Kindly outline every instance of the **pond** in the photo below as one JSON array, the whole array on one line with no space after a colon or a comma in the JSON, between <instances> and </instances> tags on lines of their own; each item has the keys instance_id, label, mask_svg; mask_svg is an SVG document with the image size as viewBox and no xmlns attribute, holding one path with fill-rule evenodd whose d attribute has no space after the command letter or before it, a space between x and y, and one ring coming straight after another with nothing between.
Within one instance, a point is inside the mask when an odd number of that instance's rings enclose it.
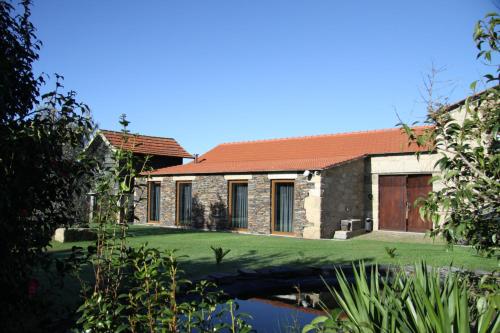
<instances>
[{"instance_id":1,"label":"pond","mask_svg":"<svg viewBox=\"0 0 500 333\"><path fill-rule=\"evenodd\" d=\"M322 292L315 292L307 293L299 292L288 294L270 295L266 297L254 297L247 299L235 299L240 307L238 312L248 314L252 316L248 321L257 332L301 332L302 327L309 323L316 317L325 314L319 304L320 299L323 301L332 299L330 293L326 291Z\"/></svg>"},{"instance_id":2,"label":"pond","mask_svg":"<svg viewBox=\"0 0 500 333\"><path fill-rule=\"evenodd\" d=\"M284 332L301 332L302 328L316 317L325 314L322 306L332 309L336 307L333 297L326 286L336 287L337 282L334 268L323 269L315 268L298 269L283 267L253 271L243 270L236 274L215 274L211 277L229 297L234 299L240 306L238 312L248 314L253 318L248 321L257 332L279 333ZM343 270L349 280L351 279L352 267L345 267Z\"/></svg>"}]
</instances>

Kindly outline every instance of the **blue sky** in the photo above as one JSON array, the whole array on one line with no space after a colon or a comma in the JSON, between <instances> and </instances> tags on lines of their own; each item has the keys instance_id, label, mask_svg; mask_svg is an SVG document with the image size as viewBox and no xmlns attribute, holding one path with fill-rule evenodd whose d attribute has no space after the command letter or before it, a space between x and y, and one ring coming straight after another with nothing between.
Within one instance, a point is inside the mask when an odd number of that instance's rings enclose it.
<instances>
[{"instance_id":1,"label":"blue sky","mask_svg":"<svg viewBox=\"0 0 500 333\"><path fill-rule=\"evenodd\" d=\"M43 46L35 71L65 75L65 88L77 91L79 99L90 105L94 116L101 128L119 130L118 117L125 112L131 122L131 130L144 134L173 137L192 153L202 153L221 142L331 133L393 127L397 122L396 110L405 121L421 120L425 110L420 96L423 75L429 72L432 63L439 67L447 67L440 80L449 81L440 91L454 101L466 96L470 82L485 74L485 67L475 60L476 51L472 38L473 24L487 13L498 9L494 0L372 1L271 0L181 1L102 1L34 0L33 19Z\"/></svg>"}]
</instances>

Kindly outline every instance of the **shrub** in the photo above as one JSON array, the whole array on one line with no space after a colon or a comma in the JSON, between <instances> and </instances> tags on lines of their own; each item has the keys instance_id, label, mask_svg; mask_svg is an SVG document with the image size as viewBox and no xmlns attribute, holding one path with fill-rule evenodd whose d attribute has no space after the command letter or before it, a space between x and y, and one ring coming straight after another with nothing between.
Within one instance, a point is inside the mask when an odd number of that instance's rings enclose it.
<instances>
[{"instance_id":1,"label":"shrub","mask_svg":"<svg viewBox=\"0 0 500 333\"><path fill-rule=\"evenodd\" d=\"M391 258L395 258L396 256L396 254L397 248L393 247L395 248L385 247L385 250L389 257Z\"/></svg>"},{"instance_id":2,"label":"shrub","mask_svg":"<svg viewBox=\"0 0 500 333\"><path fill-rule=\"evenodd\" d=\"M432 153L436 153L439 158L435 166L441 171L431 178L431 182L437 185L425 200L419 200L420 214L425 220L432 221L434 225L431 236L442 235L449 244L465 243L472 245L478 252L490 256L494 255L500 243L500 147L500 137L499 133L500 115L499 109L500 93L500 66L497 62L499 53L500 17L497 13L489 13L484 20L478 22L474 30L474 39L478 52L477 57L491 68L492 72L484 76L484 82L492 87L481 93L476 92L477 80L471 84L472 95L466 98L461 108L465 116L463 121L454 116L452 107L443 100L435 100L432 88L436 84L433 72L426 84L429 96L426 101L428 114L423 124L431 127L421 133L403 123L402 128L413 143Z\"/></svg>"},{"instance_id":3,"label":"shrub","mask_svg":"<svg viewBox=\"0 0 500 333\"><path fill-rule=\"evenodd\" d=\"M35 29L30 20L31 1L1 1L0 6L0 179L0 280L1 289L0 300L0 320L3 331L15 332L41 330L47 317L45 300L29 292L34 277L40 270L51 266L51 259L45 253L56 228L80 221L77 213L80 209L75 199L85 193L86 174L90 173L91 163L81 154L94 127L88 106L77 101L75 92L62 93L62 77L57 75L55 90L42 95L45 77L34 75L33 67L38 59L41 42L35 37Z\"/></svg>"},{"instance_id":4,"label":"shrub","mask_svg":"<svg viewBox=\"0 0 500 333\"><path fill-rule=\"evenodd\" d=\"M351 332L423 332L498 332L500 328L500 297L498 281L486 292L481 295L475 295L470 287L470 280L466 277L452 273L443 278L437 270L429 269L423 262L415 265L413 274L408 274L401 269L392 276L388 275L383 277L376 266L372 268L368 277L364 264L360 263L359 268L354 267L354 281L352 285L342 271L337 271L339 290L328 287L331 293L339 305L338 309L316 319L304 327L303 332L336 332L340 329ZM346 319L339 319L343 313Z\"/></svg>"},{"instance_id":5,"label":"shrub","mask_svg":"<svg viewBox=\"0 0 500 333\"><path fill-rule=\"evenodd\" d=\"M228 249L225 250L221 247L217 247L211 246L211 248L214 253L216 264L220 264L225 256L232 250Z\"/></svg>"}]
</instances>

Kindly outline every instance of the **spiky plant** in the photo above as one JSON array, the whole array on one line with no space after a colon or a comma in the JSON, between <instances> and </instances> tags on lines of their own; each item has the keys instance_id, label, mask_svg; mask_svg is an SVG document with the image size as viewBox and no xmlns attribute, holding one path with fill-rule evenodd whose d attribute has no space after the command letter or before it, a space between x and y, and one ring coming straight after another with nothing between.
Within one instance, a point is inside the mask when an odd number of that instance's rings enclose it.
<instances>
[{"instance_id":1,"label":"spiky plant","mask_svg":"<svg viewBox=\"0 0 500 333\"><path fill-rule=\"evenodd\" d=\"M214 252L216 264L220 264L221 263L223 259L231 250L229 249L224 250L222 247L217 247L211 246L212 251Z\"/></svg>"},{"instance_id":2,"label":"spiky plant","mask_svg":"<svg viewBox=\"0 0 500 333\"><path fill-rule=\"evenodd\" d=\"M373 266L368 276L364 263L360 262L359 268L353 266L353 279L348 279L343 271L337 271L338 288L328 288L340 307L328 313L328 315L319 317L304 327L303 332L336 332L340 331L357 332L384 332L389 333L412 332L416 333L437 332L443 333L500 332L500 293L497 280L496 287L480 296L474 295L468 280L459 274L450 273L443 279L437 270L428 268L424 262L415 265L413 274L407 274L402 268L391 275L382 275L377 266Z\"/></svg>"}]
</instances>

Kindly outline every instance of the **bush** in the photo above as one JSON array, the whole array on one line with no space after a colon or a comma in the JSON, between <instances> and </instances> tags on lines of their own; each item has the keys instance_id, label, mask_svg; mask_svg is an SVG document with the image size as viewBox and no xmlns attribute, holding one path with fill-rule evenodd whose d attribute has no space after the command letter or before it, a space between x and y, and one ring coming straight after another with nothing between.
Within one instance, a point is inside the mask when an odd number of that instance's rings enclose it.
<instances>
[{"instance_id":1,"label":"bush","mask_svg":"<svg viewBox=\"0 0 500 333\"><path fill-rule=\"evenodd\" d=\"M35 37L35 29L30 20L30 0L14 1L16 7L5 1L0 1L0 185L0 281L2 291L0 295L0 320L4 331L25 331L42 330L42 322L47 316L43 300L29 292L36 270L51 266L45 251L56 228L77 222L78 208L74 199L80 196L85 189L82 179L90 172L92 164L81 154L94 128L89 109L86 105L77 101L75 92L62 93L62 77L57 75L55 90L45 94L40 93L45 82L43 77L35 77L32 68L38 59L41 42Z\"/></svg>"},{"instance_id":2,"label":"bush","mask_svg":"<svg viewBox=\"0 0 500 333\"><path fill-rule=\"evenodd\" d=\"M222 247L217 247L211 246L211 248L214 254L215 258L216 264L220 264L225 256L232 250L228 249L224 250Z\"/></svg>"},{"instance_id":3,"label":"bush","mask_svg":"<svg viewBox=\"0 0 500 333\"><path fill-rule=\"evenodd\" d=\"M436 153L440 157L435 166L441 171L431 178L431 182L437 184L436 189L425 200L421 200L420 213L424 219L433 222L432 236L442 235L449 244L470 244L481 253L490 256L494 255L500 243L500 147L500 137L499 133L500 115L499 109L500 93L500 66L494 62L498 59L499 31L500 16L494 12L486 16L484 20L477 23L474 32L474 38L478 51L477 57L490 66L493 72L484 76L484 82L492 86L481 93L476 93L477 80L471 84L472 95L467 97L461 109L465 116L463 121L454 116L452 107L444 101L434 100L432 88L435 83L432 75L426 85L429 95L427 102L428 115L423 124L431 127L421 133L405 124L401 126L412 142L431 153Z\"/></svg>"},{"instance_id":4,"label":"bush","mask_svg":"<svg viewBox=\"0 0 500 333\"><path fill-rule=\"evenodd\" d=\"M414 274L407 274L402 268L392 276L388 275L383 277L376 266L372 268L368 277L364 264L360 262L359 268L354 267L354 281L352 285L342 271L336 271L340 290L329 288L330 292L340 307L330 312L325 316L319 317L303 328L303 332L336 332L340 329L350 332L413 332L417 333L438 332L498 332L500 328L500 294L497 280L493 284L487 283L485 279L477 285L482 293L476 294L469 278L451 272L443 279L439 272L426 266L424 262L414 265Z\"/></svg>"},{"instance_id":5,"label":"bush","mask_svg":"<svg viewBox=\"0 0 500 333\"><path fill-rule=\"evenodd\" d=\"M397 248L393 247L394 248L386 247L385 246L385 250L387 254L390 258L395 258L397 254L396 255Z\"/></svg>"}]
</instances>

